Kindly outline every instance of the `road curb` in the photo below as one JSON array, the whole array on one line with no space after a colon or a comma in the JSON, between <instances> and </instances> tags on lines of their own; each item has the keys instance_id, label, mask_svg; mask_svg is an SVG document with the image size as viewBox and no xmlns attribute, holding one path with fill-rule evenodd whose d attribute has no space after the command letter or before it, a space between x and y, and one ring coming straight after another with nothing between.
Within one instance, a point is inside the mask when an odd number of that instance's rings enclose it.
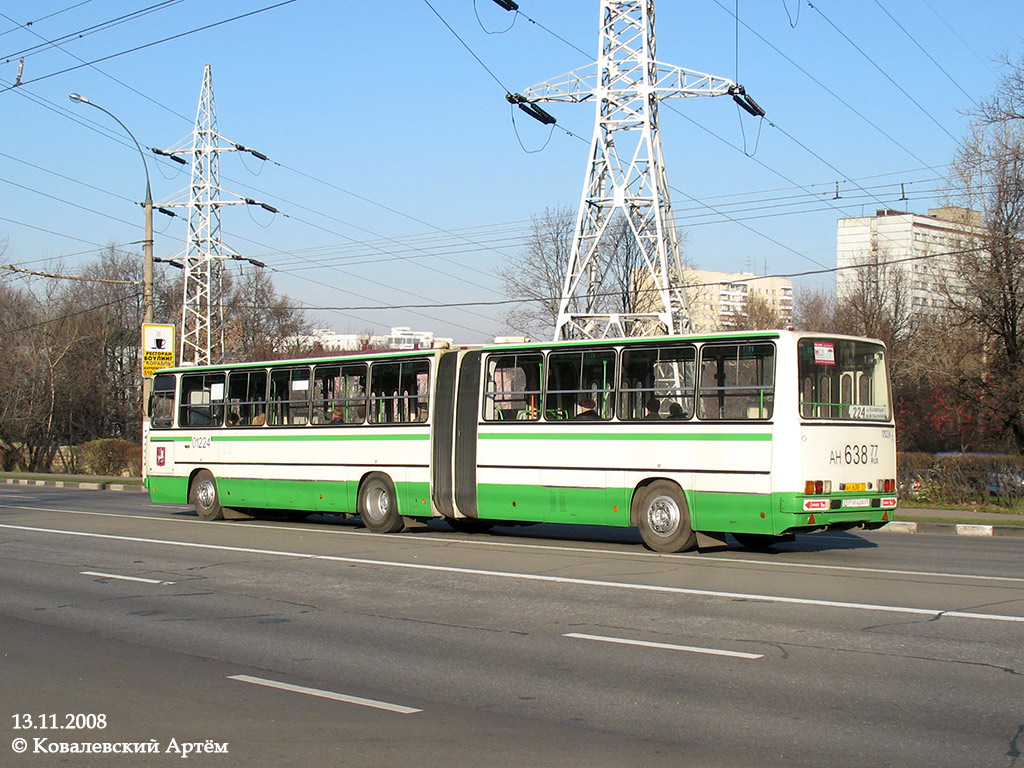
<instances>
[{"instance_id":1,"label":"road curb","mask_svg":"<svg viewBox=\"0 0 1024 768\"><path fill-rule=\"evenodd\" d=\"M122 483L55 480L46 480L15 478L6 478L4 482L8 485L19 485L40 486L86 490L142 492L148 491L145 487L140 485Z\"/></svg>"},{"instance_id":2,"label":"road curb","mask_svg":"<svg viewBox=\"0 0 1024 768\"><path fill-rule=\"evenodd\" d=\"M1016 526L980 524L919 522L905 521L894 521L877 530L897 534L941 534L980 537L1013 537L1024 538L1024 526Z\"/></svg>"}]
</instances>

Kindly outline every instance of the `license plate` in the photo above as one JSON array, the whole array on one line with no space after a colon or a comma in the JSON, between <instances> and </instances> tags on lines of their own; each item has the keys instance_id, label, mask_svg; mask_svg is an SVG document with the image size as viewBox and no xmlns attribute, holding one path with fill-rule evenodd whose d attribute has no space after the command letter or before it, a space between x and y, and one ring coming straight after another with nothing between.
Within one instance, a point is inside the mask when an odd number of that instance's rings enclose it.
<instances>
[{"instance_id":1,"label":"license plate","mask_svg":"<svg viewBox=\"0 0 1024 768\"><path fill-rule=\"evenodd\" d=\"M867 490L867 486L866 483L846 483L844 486L844 491L851 492L863 492Z\"/></svg>"}]
</instances>

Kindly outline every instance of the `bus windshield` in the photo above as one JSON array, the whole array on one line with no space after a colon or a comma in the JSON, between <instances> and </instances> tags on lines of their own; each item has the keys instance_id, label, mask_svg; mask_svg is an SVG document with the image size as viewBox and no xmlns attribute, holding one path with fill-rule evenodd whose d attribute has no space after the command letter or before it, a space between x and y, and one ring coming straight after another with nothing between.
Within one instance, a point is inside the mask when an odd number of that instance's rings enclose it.
<instances>
[{"instance_id":1,"label":"bus windshield","mask_svg":"<svg viewBox=\"0 0 1024 768\"><path fill-rule=\"evenodd\" d=\"M862 340L805 338L799 341L800 410L801 418L864 421L888 421L891 413L884 347L880 344Z\"/></svg>"}]
</instances>

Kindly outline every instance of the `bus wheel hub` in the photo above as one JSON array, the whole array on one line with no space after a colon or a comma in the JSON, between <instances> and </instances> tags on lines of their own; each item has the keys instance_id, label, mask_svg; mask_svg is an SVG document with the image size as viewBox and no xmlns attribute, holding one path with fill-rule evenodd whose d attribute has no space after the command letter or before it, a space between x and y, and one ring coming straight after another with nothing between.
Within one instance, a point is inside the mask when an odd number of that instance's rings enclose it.
<instances>
[{"instance_id":1,"label":"bus wheel hub","mask_svg":"<svg viewBox=\"0 0 1024 768\"><path fill-rule=\"evenodd\" d=\"M675 501L666 496L658 496L650 505L647 513L650 526L653 531L662 536L670 535L679 525L681 518L681 512Z\"/></svg>"}]
</instances>

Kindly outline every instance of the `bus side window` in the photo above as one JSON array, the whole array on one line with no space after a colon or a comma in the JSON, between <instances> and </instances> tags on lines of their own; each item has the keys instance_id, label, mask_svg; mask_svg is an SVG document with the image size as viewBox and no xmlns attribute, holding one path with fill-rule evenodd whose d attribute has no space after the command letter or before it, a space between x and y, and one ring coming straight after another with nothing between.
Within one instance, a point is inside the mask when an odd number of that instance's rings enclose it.
<instances>
[{"instance_id":1,"label":"bus side window","mask_svg":"<svg viewBox=\"0 0 1024 768\"><path fill-rule=\"evenodd\" d=\"M484 407L484 419L488 421L517 420L537 421L540 416L540 374L542 366L542 355L538 353L489 355L486 364L486 377Z\"/></svg>"},{"instance_id":2,"label":"bus side window","mask_svg":"<svg viewBox=\"0 0 1024 768\"><path fill-rule=\"evenodd\" d=\"M769 343L750 344L706 345L701 351L700 380L699 384L700 418L707 420L746 420L771 418L773 410L774 390L774 346Z\"/></svg>"},{"instance_id":3,"label":"bus side window","mask_svg":"<svg viewBox=\"0 0 1024 768\"><path fill-rule=\"evenodd\" d=\"M257 370L237 370L230 372L228 382L229 420L234 416L237 420L236 425L240 427L253 426L260 426L265 419L266 408L267 370L259 369Z\"/></svg>"},{"instance_id":4,"label":"bus side window","mask_svg":"<svg viewBox=\"0 0 1024 768\"><path fill-rule=\"evenodd\" d=\"M173 374L158 374L154 379L154 383L149 405L150 425L154 428L171 428L173 421L176 380Z\"/></svg>"},{"instance_id":5,"label":"bus side window","mask_svg":"<svg viewBox=\"0 0 1024 768\"><path fill-rule=\"evenodd\" d=\"M696 350L693 346L651 347L626 349L622 354L622 371L619 389L618 416L620 420L639 420L652 421L690 419L694 412L694 383L696 372Z\"/></svg>"},{"instance_id":6,"label":"bus side window","mask_svg":"<svg viewBox=\"0 0 1024 768\"><path fill-rule=\"evenodd\" d=\"M183 374L181 378L181 393L179 413L179 427L209 427L220 426L224 420L225 386L225 374L221 372L207 373Z\"/></svg>"},{"instance_id":7,"label":"bus side window","mask_svg":"<svg viewBox=\"0 0 1024 768\"><path fill-rule=\"evenodd\" d=\"M269 425L274 426L297 426L306 425L309 421L310 370L307 366L273 370L270 382L269 409Z\"/></svg>"},{"instance_id":8,"label":"bus side window","mask_svg":"<svg viewBox=\"0 0 1024 768\"><path fill-rule=\"evenodd\" d=\"M593 400L596 420L610 420L614 414L614 390L616 374L616 354L614 349L598 349L582 351L560 351L551 353L548 357L547 385L544 406L546 420L574 419L581 414L581 401Z\"/></svg>"},{"instance_id":9,"label":"bus side window","mask_svg":"<svg viewBox=\"0 0 1024 768\"><path fill-rule=\"evenodd\" d=\"M414 423L427 421L429 410L429 359L419 358L402 361L385 361L374 363L370 371L370 409L369 414L371 423Z\"/></svg>"},{"instance_id":10,"label":"bus side window","mask_svg":"<svg viewBox=\"0 0 1024 768\"><path fill-rule=\"evenodd\" d=\"M356 424L365 422L366 406L365 388L366 384L366 365L362 363L355 364L316 366L314 373L313 406L313 423L323 425Z\"/></svg>"}]
</instances>

